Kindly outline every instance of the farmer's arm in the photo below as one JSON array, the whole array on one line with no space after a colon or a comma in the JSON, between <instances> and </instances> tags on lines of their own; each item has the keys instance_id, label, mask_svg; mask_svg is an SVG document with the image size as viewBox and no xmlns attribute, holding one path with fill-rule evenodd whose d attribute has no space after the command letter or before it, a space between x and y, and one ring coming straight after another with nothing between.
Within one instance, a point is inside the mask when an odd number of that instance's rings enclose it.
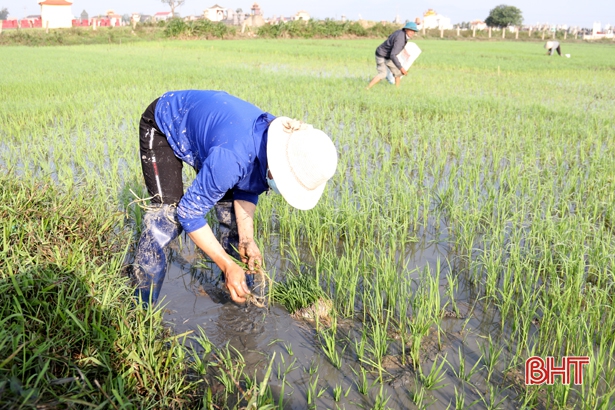
<instances>
[{"instance_id":1,"label":"farmer's arm","mask_svg":"<svg viewBox=\"0 0 615 410\"><path fill-rule=\"evenodd\" d=\"M214 235L208 224L201 228L187 234L199 248L205 252L224 273L225 277L225 283L229 291L233 301L241 303L245 302L245 296L250 293L246 283L244 270L234 262L228 254L224 250Z\"/></svg>"},{"instance_id":2,"label":"farmer's arm","mask_svg":"<svg viewBox=\"0 0 615 410\"><path fill-rule=\"evenodd\" d=\"M260 251L254 240L254 235L253 220L256 204L246 200L234 199L234 207L236 216L239 239L239 253L242 259L242 262L247 263L249 272L254 273L262 267L262 256Z\"/></svg>"},{"instance_id":3,"label":"farmer's arm","mask_svg":"<svg viewBox=\"0 0 615 410\"><path fill-rule=\"evenodd\" d=\"M204 216L222 198L224 194L236 184L242 174L242 169L236 156L230 151L220 148L211 149L208 156L197 176L182 198L178 205L178 219L184 229L199 248L207 254L225 274L225 282L233 300L237 302L244 302L246 294L250 293L245 283L245 275L243 269L237 265L225 251L215 237Z\"/></svg>"},{"instance_id":4,"label":"farmer's arm","mask_svg":"<svg viewBox=\"0 0 615 410\"><path fill-rule=\"evenodd\" d=\"M401 29L401 34L397 33L390 53L390 59L401 72L405 75L407 74L406 70L403 67L397 56L404 48L406 44L406 36L405 32Z\"/></svg>"}]
</instances>

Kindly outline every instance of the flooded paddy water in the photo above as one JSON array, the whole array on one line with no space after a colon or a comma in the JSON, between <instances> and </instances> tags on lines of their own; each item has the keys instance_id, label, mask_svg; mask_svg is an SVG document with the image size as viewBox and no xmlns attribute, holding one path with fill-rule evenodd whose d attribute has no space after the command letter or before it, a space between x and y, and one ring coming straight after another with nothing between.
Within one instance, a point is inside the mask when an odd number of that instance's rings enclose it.
<instances>
[{"instance_id":1,"label":"flooded paddy water","mask_svg":"<svg viewBox=\"0 0 615 410\"><path fill-rule=\"evenodd\" d=\"M439 332L432 330L422 342L421 355L426 372L446 362L439 372L436 384L424 386L421 371L402 359L402 351L398 336L391 334L388 352L383 358L384 383L380 386L374 375L367 373L361 387L360 375L361 361L351 349L352 341L361 338L361 318L339 319L338 328L340 339L339 348L342 352L342 367L336 368L322 351L322 343L318 336L317 326L328 327L311 320L294 317L282 305L272 302L262 309L251 304L239 305L232 302L219 279L219 270L212 263L204 262L204 256L184 235L182 247L176 242L172 245L171 262L161 294L165 320L178 335L188 332L199 334L201 328L215 346L229 346L239 352L247 374L257 374L263 378L271 356L275 353L274 370L269 384L275 397L283 396L284 409L305 409L308 402L317 408L372 408L379 400L389 408L451 408L458 388L464 395L466 404L474 403L476 409L493 404L498 408L517 408L515 384L489 391L480 348L487 343L482 335L499 334L498 338L508 336L497 331L501 320L494 306L486 306L462 285L455 291L456 309L447 304L443 308ZM405 265L433 269L440 263L452 259L449 248L425 234L420 242L412 243L403 256ZM266 264L272 271L283 272L290 267L278 257L266 258L279 253L279 248L265 246ZM449 291L446 276L455 270L448 265L440 270L439 295L444 299ZM471 388L459 382L454 370L459 368L459 359L464 360L465 369L477 369L468 376ZM502 380L503 364L497 364L496 375L489 375L491 380ZM523 375L516 373L514 382L521 384ZM409 273L409 279L420 280L417 272ZM342 392L336 401L335 388ZM277 280L284 280L284 274L277 274Z\"/></svg>"}]
</instances>

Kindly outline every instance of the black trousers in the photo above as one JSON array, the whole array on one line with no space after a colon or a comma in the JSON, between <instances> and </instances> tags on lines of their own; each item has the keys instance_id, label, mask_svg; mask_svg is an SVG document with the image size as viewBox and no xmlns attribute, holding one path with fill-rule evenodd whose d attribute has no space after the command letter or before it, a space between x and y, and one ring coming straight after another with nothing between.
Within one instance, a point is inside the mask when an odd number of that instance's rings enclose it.
<instances>
[{"instance_id":1,"label":"black trousers","mask_svg":"<svg viewBox=\"0 0 615 410\"><path fill-rule=\"evenodd\" d=\"M176 157L166 138L157 125L155 119L155 107L159 99L155 99L147 108L143 114L139 123L140 155L143 175L152 204L177 204L183 195L182 169L183 165L182 161Z\"/></svg>"}]
</instances>

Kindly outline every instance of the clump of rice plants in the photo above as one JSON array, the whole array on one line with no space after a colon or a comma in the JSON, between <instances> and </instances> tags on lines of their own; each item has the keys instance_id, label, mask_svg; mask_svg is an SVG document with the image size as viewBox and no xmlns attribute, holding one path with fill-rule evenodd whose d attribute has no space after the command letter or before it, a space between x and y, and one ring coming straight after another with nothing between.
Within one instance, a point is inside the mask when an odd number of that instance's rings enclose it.
<instances>
[{"instance_id":1,"label":"clump of rice plants","mask_svg":"<svg viewBox=\"0 0 615 410\"><path fill-rule=\"evenodd\" d=\"M272 296L273 300L281 304L288 310L290 314L297 318L301 317L312 320L319 319L327 319L329 316L333 307L330 300L319 285L316 278L311 275L302 273L296 274L288 273L285 281L274 285L272 291Z\"/></svg>"}]
</instances>

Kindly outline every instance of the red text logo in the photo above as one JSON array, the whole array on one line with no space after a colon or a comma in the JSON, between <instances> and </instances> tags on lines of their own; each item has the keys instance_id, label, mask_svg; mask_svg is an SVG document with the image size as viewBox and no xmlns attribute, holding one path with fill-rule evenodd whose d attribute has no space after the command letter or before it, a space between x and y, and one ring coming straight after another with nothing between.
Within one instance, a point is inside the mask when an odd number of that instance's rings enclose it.
<instances>
[{"instance_id":1,"label":"red text logo","mask_svg":"<svg viewBox=\"0 0 615 410\"><path fill-rule=\"evenodd\" d=\"M574 377L574 385L581 385L583 381L583 366L590 363L589 357L585 356L567 356L563 357L561 366L556 365L554 357L547 357L546 361L536 355L527 359L525 365L525 385L540 385L545 383L553 386L555 377L560 375L561 383L565 385L570 384L570 371L572 367Z\"/></svg>"}]
</instances>

